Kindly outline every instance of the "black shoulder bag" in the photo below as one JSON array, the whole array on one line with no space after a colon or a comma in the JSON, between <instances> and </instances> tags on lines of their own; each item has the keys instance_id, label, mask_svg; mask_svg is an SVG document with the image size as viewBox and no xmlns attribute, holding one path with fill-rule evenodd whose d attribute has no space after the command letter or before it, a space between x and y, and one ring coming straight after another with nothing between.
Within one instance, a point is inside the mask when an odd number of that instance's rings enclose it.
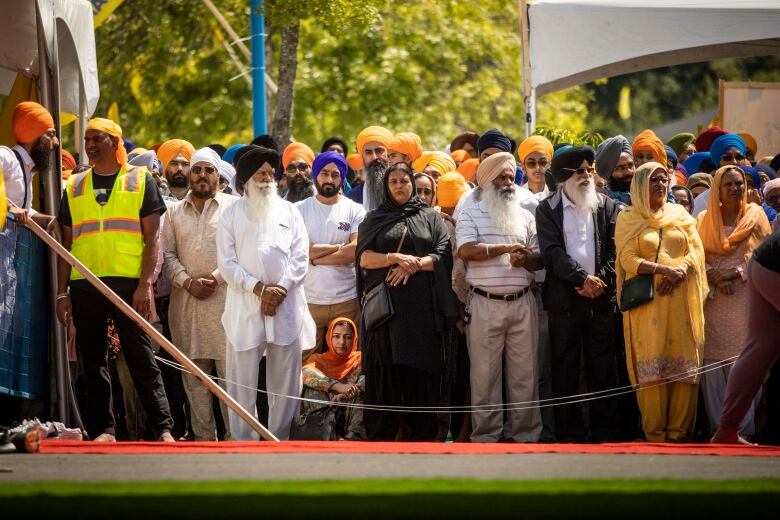
<instances>
[{"instance_id":1,"label":"black shoulder bag","mask_svg":"<svg viewBox=\"0 0 780 520\"><path fill-rule=\"evenodd\" d=\"M620 310L623 312L633 309L654 299L654 274L639 274L634 277L623 282L620 301ZM659 253L662 241L662 227L659 231L659 242L654 262L657 263Z\"/></svg>"},{"instance_id":2,"label":"black shoulder bag","mask_svg":"<svg viewBox=\"0 0 780 520\"><path fill-rule=\"evenodd\" d=\"M336 406L323 406L323 407L305 414L294 416L291 426L289 440L321 440L326 441L338 439L336 428Z\"/></svg>"},{"instance_id":3,"label":"black shoulder bag","mask_svg":"<svg viewBox=\"0 0 780 520\"><path fill-rule=\"evenodd\" d=\"M394 311L392 300L390 296L386 282L382 281L370 290L366 292L362 299L362 317L364 326L366 331L370 331L383 324L393 317ZM402 246L406 236L408 229L405 225L397 248L396 253L400 252Z\"/></svg>"}]
</instances>

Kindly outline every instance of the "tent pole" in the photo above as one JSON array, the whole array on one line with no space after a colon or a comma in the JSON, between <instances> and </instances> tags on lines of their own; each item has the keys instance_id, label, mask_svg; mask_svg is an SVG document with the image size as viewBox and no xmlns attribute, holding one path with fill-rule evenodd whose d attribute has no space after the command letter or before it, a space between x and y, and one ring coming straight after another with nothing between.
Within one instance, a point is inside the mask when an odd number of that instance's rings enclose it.
<instances>
[{"instance_id":1,"label":"tent pole","mask_svg":"<svg viewBox=\"0 0 780 520\"><path fill-rule=\"evenodd\" d=\"M533 89L531 81L531 73L530 52L528 6L527 0L519 0L520 8L521 42L522 66L522 89L525 107L525 136L528 137L532 134L535 128L536 119L535 106L535 89Z\"/></svg>"}]
</instances>

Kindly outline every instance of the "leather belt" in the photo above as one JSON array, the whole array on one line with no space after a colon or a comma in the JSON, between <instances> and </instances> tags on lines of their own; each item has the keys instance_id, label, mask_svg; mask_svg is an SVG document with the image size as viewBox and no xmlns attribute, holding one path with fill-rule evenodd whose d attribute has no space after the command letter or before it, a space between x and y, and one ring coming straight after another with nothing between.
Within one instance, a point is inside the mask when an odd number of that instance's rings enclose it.
<instances>
[{"instance_id":1,"label":"leather belt","mask_svg":"<svg viewBox=\"0 0 780 520\"><path fill-rule=\"evenodd\" d=\"M487 298L493 300L505 301L509 302L517 300L526 294L531 286L529 286L516 293L502 294L492 294L477 288L472 288L472 291L476 294Z\"/></svg>"}]
</instances>

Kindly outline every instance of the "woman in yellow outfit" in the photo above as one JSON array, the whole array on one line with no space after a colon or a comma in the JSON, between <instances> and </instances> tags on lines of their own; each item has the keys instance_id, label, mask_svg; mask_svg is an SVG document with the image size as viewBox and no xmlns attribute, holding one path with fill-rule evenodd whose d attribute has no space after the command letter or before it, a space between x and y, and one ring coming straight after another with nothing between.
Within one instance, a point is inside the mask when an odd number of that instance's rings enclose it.
<instances>
[{"instance_id":1,"label":"woman in yellow outfit","mask_svg":"<svg viewBox=\"0 0 780 520\"><path fill-rule=\"evenodd\" d=\"M661 164L650 161L636 170L631 186L632 206L618 215L615 237L617 254L616 264L618 297L619 302L623 282L639 274L652 274L654 279L655 294L651 301L624 312L624 331L628 372L632 384L638 385L637 398L646 439L651 442L682 441L695 415L698 379L697 369L701 367L704 338L703 304L707 291L704 251L693 217L680 205L668 204L668 171Z\"/></svg>"}]
</instances>

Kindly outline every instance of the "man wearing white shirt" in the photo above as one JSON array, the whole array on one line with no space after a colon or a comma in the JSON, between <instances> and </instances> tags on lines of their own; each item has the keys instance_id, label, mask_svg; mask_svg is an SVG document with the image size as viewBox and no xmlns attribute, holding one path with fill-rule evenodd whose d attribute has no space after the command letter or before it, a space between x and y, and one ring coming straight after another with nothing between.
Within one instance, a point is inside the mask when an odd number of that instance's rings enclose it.
<instances>
[{"instance_id":1,"label":"man wearing white shirt","mask_svg":"<svg viewBox=\"0 0 780 520\"><path fill-rule=\"evenodd\" d=\"M541 202L536 212L537 234L546 272L542 296L548 315L552 354L552 391L555 398L579 394L581 351L585 356L585 377L588 392L603 391L617 387L614 334L615 256L614 231L618 210L615 201L596 192L594 178L594 150L589 147L572 147L552 158L552 172L559 184L559 190L552 196ZM555 436L558 442L615 441L619 434L615 398L592 401L583 405L578 404L554 407ZM582 406L589 406L589 426L584 424Z\"/></svg>"},{"instance_id":2,"label":"man wearing white shirt","mask_svg":"<svg viewBox=\"0 0 780 520\"><path fill-rule=\"evenodd\" d=\"M338 317L346 317L356 322L359 312L354 265L358 227L366 215L364 208L341 194L341 188L345 183L348 166L345 158L337 152L330 151L321 154L313 161L312 177L317 194L295 204L303 219L310 243L309 250L310 265L304 284L308 307L317 328L316 344L312 353L322 351L324 335L331 321Z\"/></svg>"},{"instance_id":3,"label":"man wearing white shirt","mask_svg":"<svg viewBox=\"0 0 780 520\"><path fill-rule=\"evenodd\" d=\"M222 320L228 342L226 364L229 394L248 411L256 415L256 389L260 359L265 353L267 361L267 384L269 407L269 430L280 439L288 439L291 422L299 406L295 398L301 394L301 351L313 346L315 338L315 326L307 307L303 284L309 260L309 242L303 220L292 204L278 197L273 175L281 160L277 151L259 147L243 155L237 166L237 177L245 186L245 196L222 213L217 236L218 268L228 285L225 308ZM259 435L231 411L229 415L232 437L237 440L257 440Z\"/></svg>"}]
</instances>

